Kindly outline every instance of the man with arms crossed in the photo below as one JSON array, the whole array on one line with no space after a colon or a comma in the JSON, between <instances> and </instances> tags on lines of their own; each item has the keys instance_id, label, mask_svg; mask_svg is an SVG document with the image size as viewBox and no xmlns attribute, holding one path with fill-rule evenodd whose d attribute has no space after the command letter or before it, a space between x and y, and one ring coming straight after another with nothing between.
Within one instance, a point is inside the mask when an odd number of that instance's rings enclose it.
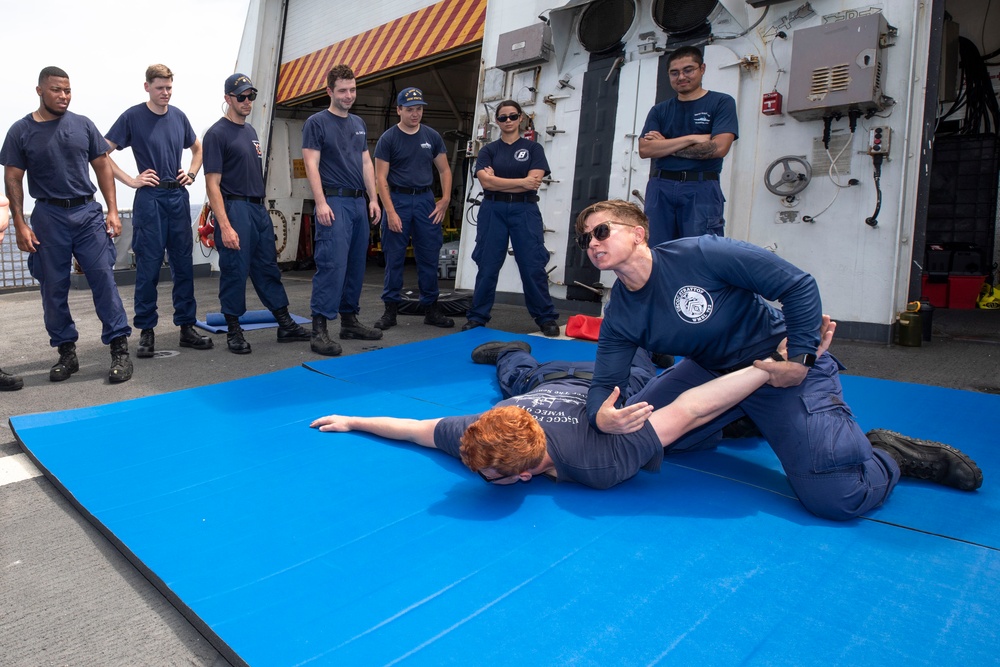
<instances>
[{"instance_id":1,"label":"man with arms crossed","mask_svg":"<svg viewBox=\"0 0 1000 667\"><path fill-rule=\"evenodd\" d=\"M127 340L131 330L113 275L116 252L112 239L120 235L121 225L118 214L113 171L107 155L108 145L90 119L68 112L72 94L68 73L55 66L42 69L36 90L40 100L39 108L12 125L0 152L0 161L5 167L5 184L15 227L18 249L30 253L28 261L30 274L39 282L45 323L50 345L59 349L59 359L49 372L50 381L64 381L80 369L75 346L79 336L69 309L68 295L73 257L77 260L90 285L97 314L103 325L101 340L111 348L112 363L108 373L109 383L129 381L133 371ZM25 221L23 179L27 172L29 193L35 200L31 228ZM92 165L108 209L106 217L93 195L96 191L88 171Z\"/></svg>"},{"instance_id":2,"label":"man with arms crossed","mask_svg":"<svg viewBox=\"0 0 1000 667\"><path fill-rule=\"evenodd\" d=\"M678 93L676 97L656 105L650 110L639 140L639 153L641 158L653 158L653 169L646 188L645 207L650 229L649 244L653 245L678 238L705 234L724 235L724 200L719 182L723 161L739 132L734 98L723 93L706 90L701 86L705 68L700 49L688 46L679 48L668 56L667 63L670 85Z\"/></svg>"},{"instance_id":3,"label":"man with arms crossed","mask_svg":"<svg viewBox=\"0 0 1000 667\"><path fill-rule=\"evenodd\" d=\"M192 261L193 242L188 187L194 180L202 164L202 147L184 113L169 104L172 95L173 73L166 65L155 64L147 67L144 87L149 96L149 101L129 108L119 117L105 137L113 151L131 146L140 173L134 177L127 174L111 159L114 175L121 182L134 189L132 246L136 260L136 279L134 301L134 326L141 330L136 356L143 358L153 357L155 349L154 329L157 323L157 286L165 250L168 254L173 286L174 324L180 327L179 346L205 350L213 347L212 339L197 333ZM182 151L187 148L191 149L191 163L186 172L181 166Z\"/></svg>"}]
</instances>

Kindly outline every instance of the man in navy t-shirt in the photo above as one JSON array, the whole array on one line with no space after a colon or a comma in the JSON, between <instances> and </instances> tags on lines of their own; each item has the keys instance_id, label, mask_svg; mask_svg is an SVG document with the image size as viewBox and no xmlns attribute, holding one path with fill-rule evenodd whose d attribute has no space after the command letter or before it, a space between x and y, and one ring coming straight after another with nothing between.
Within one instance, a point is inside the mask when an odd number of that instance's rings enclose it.
<instances>
[{"instance_id":1,"label":"man in navy t-shirt","mask_svg":"<svg viewBox=\"0 0 1000 667\"><path fill-rule=\"evenodd\" d=\"M246 312L246 281L249 277L261 301L272 313L278 323L277 339L279 343L309 340L309 334L290 317L288 310L288 298L281 281L272 223L264 202L265 189L262 167L262 151L256 130L246 121L258 92L246 75L237 73L227 78L224 86L226 114L206 132L204 139L204 164L208 199L216 220L215 241L219 254L220 278L220 303L227 325L227 347L234 354L249 354L253 350L244 337L239 318Z\"/></svg>"},{"instance_id":2,"label":"man in navy t-shirt","mask_svg":"<svg viewBox=\"0 0 1000 667\"><path fill-rule=\"evenodd\" d=\"M441 225L450 204L452 177L443 140L438 132L420 123L426 103L422 91L408 86L397 95L397 111L400 121L379 137L375 152L375 177L384 210L380 241L386 264L383 297L385 312L374 326L383 330L395 326L403 279L403 268L408 244L412 243L417 266L420 303L425 312L425 324L446 328L454 327L454 321L441 313L438 303L438 259L443 240ZM434 167L440 176L442 196L435 204L432 188Z\"/></svg>"},{"instance_id":3,"label":"man in navy t-shirt","mask_svg":"<svg viewBox=\"0 0 1000 667\"><path fill-rule=\"evenodd\" d=\"M64 381L80 369L75 344L79 337L67 302L72 262L75 258L86 276L92 292L96 311L103 325L102 342L111 347L112 364L107 377L112 384L130 380L134 368L129 357L127 339L131 331L113 275L116 252L112 239L121 233L112 168L107 156L108 144L90 120L67 111L72 95L68 74L58 67L47 67L40 72L36 91L41 101L38 109L12 125L0 150L0 161L5 167L5 181L19 249L30 254L28 262L31 275L39 282L45 323L50 345L59 349L59 359L49 372L50 381ZM30 197L36 199L30 228L25 219L23 181L26 172ZM88 173L92 166L108 208L106 218L99 203L94 200L95 187Z\"/></svg>"},{"instance_id":4,"label":"man in navy t-shirt","mask_svg":"<svg viewBox=\"0 0 1000 667\"><path fill-rule=\"evenodd\" d=\"M134 189L132 246L136 259L135 310L134 325L142 331L136 354L141 358L153 357L155 349L154 328L157 323L157 286L165 252L169 254L169 263L173 284L174 324L180 327L179 346L197 349L213 348L212 340L195 332L196 306L193 282L191 216L187 186L194 182L202 161L202 147L184 112L168 105L172 95L173 72L162 63L147 67L144 87L149 96L149 101L129 108L118 118L106 136L112 151L131 146L139 172L135 178L126 173L111 159L112 170L118 180ZM181 167L182 151L191 149L191 163L187 170Z\"/></svg>"},{"instance_id":5,"label":"man in navy t-shirt","mask_svg":"<svg viewBox=\"0 0 1000 667\"><path fill-rule=\"evenodd\" d=\"M420 420L385 417L358 417L331 415L314 420L310 426L325 431L360 431L441 450L459 459L489 484L504 485L530 481L533 476L544 475L559 481L571 481L601 490L635 477L639 470L658 471L665 448L684 434L721 414L764 383L769 376L766 370L750 367L685 392L671 404L655 411L644 408L645 424L628 434L605 434L589 426L586 413L586 397L595 364L591 362L556 361L540 364L530 355L530 345L521 341L496 341L482 344L471 353L474 362L497 365L497 376L504 399L484 414ZM633 357L627 385L628 392L636 393L654 377L655 371L646 352L639 350ZM823 354L828 347L835 327L826 327L817 354Z\"/></svg>"},{"instance_id":6,"label":"man in navy t-shirt","mask_svg":"<svg viewBox=\"0 0 1000 667\"><path fill-rule=\"evenodd\" d=\"M738 127L735 102L730 95L706 90L701 86L705 68L700 50L695 47L682 47L671 53L667 60L670 84L678 96L654 106L649 112L639 140L639 153L641 158L653 158L653 168L646 189L645 212L650 222L650 246L678 238L705 234L724 235L723 207L724 199L719 182L723 159L738 136Z\"/></svg>"},{"instance_id":7,"label":"man in navy t-shirt","mask_svg":"<svg viewBox=\"0 0 1000 667\"><path fill-rule=\"evenodd\" d=\"M367 146L367 130L363 119L349 112L357 97L355 75L348 65L336 65L328 72L326 93L330 96L330 107L307 118L303 128L302 154L307 177L315 201L314 258L316 264L311 301L313 325L311 349L318 354L333 356L341 354L341 345L329 338L327 322L340 316L341 322L340 339L378 340L383 331L361 324L358 319L360 296L370 238L370 225L379 220L381 211L377 201L374 168Z\"/></svg>"}]
</instances>

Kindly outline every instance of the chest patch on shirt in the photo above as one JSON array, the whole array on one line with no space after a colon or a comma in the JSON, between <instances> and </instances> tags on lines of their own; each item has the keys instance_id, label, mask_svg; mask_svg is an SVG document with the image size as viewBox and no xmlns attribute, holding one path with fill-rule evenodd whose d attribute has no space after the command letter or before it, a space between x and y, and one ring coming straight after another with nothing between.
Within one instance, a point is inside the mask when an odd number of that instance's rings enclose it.
<instances>
[{"instance_id":1,"label":"chest patch on shirt","mask_svg":"<svg viewBox=\"0 0 1000 667\"><path fill-rule=\"evenodd\" d=\"M693 120L696 125L703 125L707 126L711 125L711 113L703 111L703 112L694 113Z\"/></svg>"},{"instance_id":2,"label":"chest patch on shirt","mask_svg":"<svg viewBox=\"0 0 1000 667\"><path fill-rule=\"evenodd\" d=\"M684 321L691 323L699 323L708 319L713 311L713 302L710 294L700 287L696 286L684 286L677 291L673 301L675 310Z\"/></svg>"},{"instance_id":3,"label":"chest patch on shirt","mask_svg":"<svg viewBox=\"0 0 1000 667\"><path fill-rule=\"evenodd\" d=\"M529 157L529 151L526 149L518 149L514 154L514 159L519 162L524 162L528 161Z\"/></svg>"}]
</instances>

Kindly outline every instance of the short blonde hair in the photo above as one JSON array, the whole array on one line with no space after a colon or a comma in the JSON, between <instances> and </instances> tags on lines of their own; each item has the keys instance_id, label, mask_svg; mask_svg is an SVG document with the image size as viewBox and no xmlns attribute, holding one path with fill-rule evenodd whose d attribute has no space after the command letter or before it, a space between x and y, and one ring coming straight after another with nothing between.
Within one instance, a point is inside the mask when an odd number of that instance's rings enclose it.
<instances>
[{"instance_id":1,"label":"short blonde hair","mask_svg":"<svg viewBox=\"0 0 1000 667\"><path fill-rule=\"evenodd\" d=\"M593 204L581 211L576 220L575 229L578 235L584 234L586 229L586 220L590 215L601 212L606 212L617 218L621 223L632 226L641 227L644 231L644 241L648 241L649 233L649 225L648 218L640 208L633 203L621 200L608 200Z\"/></svg>"},{"instance_id":2,"label":"short blonde hair","mask_svg":"<svg viewBox=\"0 0 1000 667\"><path fill-rule=\"evenodd\" d=\"M537 467L542 461L546 452L546 436L540 425L528 411L516 406L495 407L484 413L467 428L461 439L460 453L463 463L472 470L478 471L491 468L504 477L518 474Z\"/></svg>"},{"instance_id":3,"label":"short blonde hair","mask_svg":"<svg viewBox=\"0 0 1000 667\"><path fill-rule=\"evenodd\" d=\"M170 68L162 64L153 64L148 67L145 74L146 82L152 84L156 78L164 78L172 81L174 75Z\"/></svg>"}]
</instances>

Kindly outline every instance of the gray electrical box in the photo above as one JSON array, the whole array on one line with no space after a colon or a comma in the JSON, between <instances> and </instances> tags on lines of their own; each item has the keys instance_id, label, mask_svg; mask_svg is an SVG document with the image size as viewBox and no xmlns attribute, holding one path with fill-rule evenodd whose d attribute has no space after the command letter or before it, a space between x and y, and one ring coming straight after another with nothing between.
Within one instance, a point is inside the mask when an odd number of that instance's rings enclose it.
<instances>
[{"instance_id":1,"label":"gray electrical box","mask_svg":"<svg viewBox=\"0 0 1000 667\"><path fill-rule=\"evenodd\" d=\"M894 43L896 30L888 25L883 15L879 13L794 31L787 105L787 112L799 121L817 120L836 113L846 115L851 109L864 113L881 111L892 104L892 99L884 95L884 49Z\"/></svg>"},{"instance_id":2,"label":"gray electrical box","mask_svg":"<svg viewBox=\"0 0 1000 667\"><path fill-rule=\"evenodd\" d=\"M499 35L496 62L496 67L506 71L514 69L536 65L546 62L550 59L553 49L551 30L547 23L540 22L530 26Z\"/></svg>"}]
</instances>

